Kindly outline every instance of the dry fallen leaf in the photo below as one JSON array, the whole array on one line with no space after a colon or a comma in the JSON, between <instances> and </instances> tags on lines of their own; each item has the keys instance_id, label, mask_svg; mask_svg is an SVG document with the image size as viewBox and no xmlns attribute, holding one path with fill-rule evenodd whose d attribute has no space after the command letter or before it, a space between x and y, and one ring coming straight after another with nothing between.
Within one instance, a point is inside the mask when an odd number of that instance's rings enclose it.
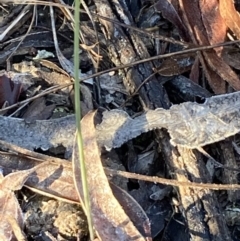
<instances>
[{"instance_id":1,"label":"dry fallen leaf","mask_svg":"<svg viewBox=\"0 0 240 241\"><path fill-rule=\"evenodd\" d=\"M35 192L49 197L54 197L60 200L71 203L79 203L79 199L75 189L72 176L73 176L72 171L71 162L61 159L53 157L48 156L27 150L5 142L0 141L2 146L7 146L10 148L11 152L18 153L17 155L7 155L3 153L0 153L0 166L2 166L5 175L17 170L24 170L29 169L35 167L44 161L49 163L47 165L37 169L27 180L25 184L26 186Z\"/></svg>"},{"instance_id":2,"label":"dry fallen leaf","mask_svg":"<svg viewBox=\"0 0 240 241\"><path fill-rule=\"evenodd\" d=\"M95 131L94 119L96 112L93 112L88 114L82 119L81 124L82 135L84 144L83 144L89 191L91 207L91 211L93 219L94 226L98 234L102 240L107 241L117 240L122 241L128 241L133 240L138 241L142 241L146 240L137 229L124 211L122 207L114 196L110 187L101 162L99 147L98 146ZM77 141L75 141L73 153L73 159L74 181L79 194L80 200L84 200L82 188L81 179Z\"/></svg>"},{"instance_id":3,"label":"dry fallen leaf","mask_svg":"<svg viewBox=\"0 0 240 241\"><path fill-rule=\"evenodd\" d=\"M238 12L236 11L233 0L219 0L219 7L220 13L225 22L225 23L229 28L235 34L238 39L240 39L240 16Z\"/></svg>"},{"instance_id":4,"label":"dry fallen leaf","mask_svg":"<svg viewBox=\"0 0 240 241\"><path fill-rule=\"evenodd\" d=\"M184 22L188 28L192 40L194 44L199 45L207 45L219 43L224 42L226 35L227 27L223 18L221 17L219 9L219 3L217 0L207 1L199 1L183 0L179 0L180 5L183 13L183 18ZM204 51L203 54L199 54L200 60L209 83L213 90L217 94L226 93L226 89L225 80L236 90L240 90L240 81L238 77L235 73L223 60L220 56L221 54L222 48L215 48L215 50Z\"/></svg>"},{"instance_id":5,"label":"dry fallen leaf","mask_svg":"<svg viewBox=\"0 0 240 241\"><path fill-rule=\"evenodd\" d=\"M20 241L26 240L23 233L21 231L23 228L23 215L17 199L15 196L14 191L21 189L24 184L31 174L37 170L40 166L48 165L45 163L37 166L31 169L11 173L4 177L1 173L0 182L0 228L1 226L0 233L0 240L8 241L15 240L16 237Z\"/></svg>"}]
</instances>

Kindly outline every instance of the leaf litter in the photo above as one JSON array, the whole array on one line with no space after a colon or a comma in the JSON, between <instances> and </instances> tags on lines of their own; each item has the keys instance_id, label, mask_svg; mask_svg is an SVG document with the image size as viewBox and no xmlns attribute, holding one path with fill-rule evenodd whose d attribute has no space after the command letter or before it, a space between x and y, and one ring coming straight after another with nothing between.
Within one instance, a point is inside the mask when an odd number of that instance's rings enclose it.
<instances>
[{"instance_id":1,"label":"leaf litter","mask_svg":"<svg viewBox=\"0 0 240 241\"><path fill-rule=\"evenodd\" d=\"M3 240L9 241L14 239L13 237L17 238L18 241L26 240L25 236L22 232L23 228L23 214L16 197L14 191L20 190L23 186L26 181L32 173L36 171L39 167L43 166L47 166L49 164L46 162L40 165L30 169L22 171L17 171L6 176L4 178L1 172L1 186L0 203L1 209L0 213L1 219L0 223L1 223L0 237L2 241Z\"/></svg>"},{"instance_id":2,"label":"leaf litter","mask_svg":"<svg viewBox=\"0 0 240 241\"><path fill-rule=\"evenodd\" d=\"M149 238L150 227L145 213L134 199L131 199L129 195L117 187L110 188L102 166L100 157L101 153L99 148L106 147L107 150L120 147L125 143L142 134L158 129L167 129L170 135L172 144L193 149L197 148L223 140L239 132L239 109L238 104L240 96L239 92L226 94L226 80L235 90L239 90L239 78L221 58L222 47L215 50L211 50L198 55L209 83L215 93L225 93L222 95L206 98L202 105L195 102L186 102L179 105L175 104L168 110L160 108L153 110L147 110L137 117L131 118L127 111L119 110L102 111L102 118L96 126L93 125L93 113L86 115L81 124L86 126L85 130L85 141L91 136L91 142L86 143L85 149L90 175L88 181L91 187L92 202L95 225L98 234L104 240L131 240L130 235L137 235L139 240L145 240ZM74 115L57 119L45 120L39 120L49 118L55 106L51 107L46 113L39 117L37 112L35 115L29 106L26 120L4 116L0 116L0 139L12 143L30 150L40 150L45 151L61 146L65 147L65 157L69 158L73 151L76 156L76 147L74 147L73 138L75 131ZM183 38L188 39L186 28L187 26L192 42L196 45L205 45L218 43L224 41L226 32L226 25L238 36L236 25L237 19L235 10L232 1L219 1L219 4L231 4L232 17L230 21L225 10L220 7L220 13L216 11L212 16L206 14L212 9L216 9L218 1L212 1L206 4L198 4L184 0L180 0L178 5L177 1L161 1L166 5L161 5L159 0L154 6L166 18L176 26ZM53 197L56 195L65 200L79 202L76 192L71 179L74 176L78 194L81 198L81 183L76 173L79 168L74 161L74 175L70 166L63 161L49 163L48 168L28 169L26 176L29 180L21 179L18 190L26 183L31 183L32 190ZM3 219L7 225L8 233L12 235L12 226L16 236L22 228L21 222L15 216L12 220L6 214L7 220ZM68 73L72 74L72 64L61 53L56 36L54 42L60 63ZM19 96L19 90L12 97L13 85L10 79L4 84L3 99L10 96L12 105L16 102ZM168 70L164 72L158 71L159 75L171 76L185 72L174 58L173 62L165 60L165 65L170 65L174 62L174 70ZM117 222L111 209L106 208L113 201L115 207L119 206L118 201L123 206L120 198L127 194L125 208L119 208L121 214L117 215ZM12 167L3 166L6 172L17 171L21 166L16 164L19 160L14 159ZM35 76L51 81L51 77L37 69ZM44 179L51 177L50 182L38 181L34 180L32 172L36 172L38 176ZM13 193L14 187L7 193L14 200L15 210L22 211L16 203L16 199ZM40 108L47 109L44 99L39 99L40 103L32 109ZM102 210L109 225L103 228L102 215L98 215ZM130 220L134 221L134 213L141 213L142 219L135 221L134 226ZM101 194L102 187L106 187L108 198ZM23 18L26 13L26 9L19 13L19 18ZM116 200L113 194L114 190L120 192ZM12 32L10 28L4 34L2 39ZM24 162L21 167L25 170L29 163ZM184 14L183 18L178 12L179 6ZM131 214L125 210L130 205L130 211L136 210ZM69 77L65 75L67 82L71 83ZM39 155L40 159L47 159L43 155ZM191 71L196 71L196 63ZM7 184L3 181L3 191ZM62 185L66 192L58 188ZM69 199L69 192L74 196ZM221 18L220 14L225 19L225 23ZM2 63L7 59L3 56ZM215 35L217 29L222 29ZM115 221L117 225L110 226ZM25 239L19 234L19 239ZM11 240L11 236L7 236L8 240ZM94 49L95 45L89 44ZM16 51L16 55L22 54ZM115 104L117 107L117 102L110 102ZM93 166L92 160L96 161ZM65 181L60 178L66 177ZM1 78L6 80L6 76ZM121 217L124 221L119 221ZM124 220L129 220L125 224ZM92 102L91 98L87 101Z\"/></svg>"}]
</instances>

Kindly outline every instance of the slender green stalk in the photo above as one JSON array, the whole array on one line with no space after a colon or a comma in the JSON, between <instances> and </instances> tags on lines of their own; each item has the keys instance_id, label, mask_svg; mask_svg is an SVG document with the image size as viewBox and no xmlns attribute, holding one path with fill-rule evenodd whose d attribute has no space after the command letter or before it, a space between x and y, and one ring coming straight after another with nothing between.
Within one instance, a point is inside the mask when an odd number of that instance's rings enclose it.
<instances>
[{"instance_id":1,"label":"slender green stalk","mask_svg":"<svg viewBox=\"0 0 240 241\"><path fill-rule=\"evenodd\" d=\"M74 36L74 64L75 86L75 109L76 117L77 135L77 139L79 154L79 159L81 171L81 175L82 183L84 198L84 205L85 207L89 230L90 235L90 239L93 240L94 238L93 224L92 219L90 202L88 185L87 180L87 174L84 160L83 141L82 142L81 127L80 123L81 117L80 95L79 73L79 65L80 61L79 56L79 35L80 13L80 0L75 0L75 6L74 17L75 21Z\"/></svg>"}]
</instances>

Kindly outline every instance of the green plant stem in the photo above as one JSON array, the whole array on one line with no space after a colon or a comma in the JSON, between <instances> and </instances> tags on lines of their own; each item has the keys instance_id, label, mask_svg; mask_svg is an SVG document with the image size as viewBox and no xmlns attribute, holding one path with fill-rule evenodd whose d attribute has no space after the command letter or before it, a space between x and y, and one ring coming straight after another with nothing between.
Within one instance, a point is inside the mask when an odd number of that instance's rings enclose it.
<instances>
[{"instance_id":1,"label":"green plant stem","mask_svg":"<svg viewBox=\"0 0 240 241\"><path fill-rule=\"evenodd\" d=\"M80 123L81 119L80 93L79 74L79 65L80 61L79 56L79 36L80 14L80 0L75 0L75 5L74 18L75 22L74 35L74 64L75 86L75 109L76 117L77 135L77 139L79 154L79 159L81 172L82 186L83 187L84 203L87 218L90 237L90 240L93 240L94 238L93 224L92 219L90 202L88 185L87 180L87 175L84 158L83 142L81 132L81 127Z\"/></svg>"}]
</instances>

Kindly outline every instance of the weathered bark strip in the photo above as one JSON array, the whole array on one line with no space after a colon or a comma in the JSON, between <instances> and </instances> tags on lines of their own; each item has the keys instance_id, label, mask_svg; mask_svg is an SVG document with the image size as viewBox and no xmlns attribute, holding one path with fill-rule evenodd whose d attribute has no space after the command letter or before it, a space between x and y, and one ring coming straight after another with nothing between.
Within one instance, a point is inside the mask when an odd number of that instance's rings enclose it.
<instances>
[{"instance_id":1,"label":"weathered bark strip","mask_svg":"<svg viewBox=\"0 0 240 241\"><path fill-rule=\"evenodd\" d=\"M107 33L107 48L111 61L117 66L134 62L135 61L149 57L149 55L145 46L136 33L126 31L126 35L122 28L102 20L99 20L105 28L105 30ZM139 91L141 101L145 109L152 109L158 107L162 107L167 108L166 101L162 102L166 94L164 88L159 83L156 77L152 77ZM147 63L126 69L120 71L123 77L124 84L127 90L130 94L134 92L146 78L150 76L152 72L152 67L155 67L150 63ZM98 14L115 20L119 19L113 14L112 8L115 8L118 13L122 18L122 21L126 24L132 23L132 20L127 18L125 14L126 11L123 10L120 5L121 1L120 2L116 1L98 0L94 0L95 4L97 7ZM159 95L162 98L158 98Z\"/></svg>"},{"instance_id":2,"label":"weathered bark strip","mask_svg":"<svg viewBox=\"0 0 240 241\"><path fill-rule=\"evenodd\" d=\"M219 207L218 201L213 191L208 190L204 189L200 190L193 190L189 189L185 190L180 188L181 198L188 193L187 197L184 201L186 205L188 201L188 205L189 206L185 206L185 213L189 222L188 223L189 228L191 233L196 238L193 240L231 240L228 229L224 220L223 216ZM180 163L183 157L183 163L189 180L196 182L211 182L210 177L202 160L199 154L195 154L194 151L187 149L178 147L179 153L181 154ZM199 227L204 227L204 230L198 230ZM195 219L193 226L191 220L191 219ZM188 200L192 199L192 203ZM195 205L194 207L193 202Z\"/></svg>"},{"instance_id":3,"label":"weathered bark strip","mask_svg":"<svg viewBox=\"0 0 240 241\"><path fill-rule=\"evenodd\" d=\"M233 148L231 138L229 138L225 140L220 142L220 146L221 160L223 165L226 165L232 168L238 168L237 162L235 157ZM223 183L233 184L237 184L238 182L238 172L234 172L230 170L224 169L223 170ZM238 190L228 190L228 200L231 202L236 202L240 197L240 191Z\"/></svg>"},{"instance_id":4,"label":"weathered bark strip","mask_svg":"<svg viewBox=\"0 0 240 241\"><path fill-rule=\"evenodd\" d=\"M204 189L200 190L188 188L183 188L179 187L179 196L182 205L185 218L188 225L189 233L192 240L196 241L231 240L228 229L221 212L219 206L216 196L213 191L211 191ZM210 182L210 178L204 164L201 159L200 155L196 155L192 150L180 147L174 148L170 145L166 134L159 133L162 148L165 152L164 153L174 177L179 181L187 181L204 182L202 183Z\"/></svg>"},{"instance_id":5,"label":"weathered bark strip","mask_svg":"<svg viewBox=\"0 0 240 241\"><path fill-rule=\"evenodd\" d=\"M193 189L185 188L179 188L179 194L183 206L187 224L188 224L191 240L197 241L220 240L224 241L231 239L225 222L219 210L218 204L215 195L212 191L203 190L199 192ZM111 60L116 66L129 63L144 58L149 57L147 50L139 37L134 33L109 23L102 21L102 23L105 28L106 34L109 44L107 49ZM205 167L202 162L197 161L196 157L192 151L184 148L175 148L170 145L168 134L163 131L157 131L160 139L162 137L165 141L161 143L164 146L163 151L166 157L166 161L171 170L174 170L174 175L177 180L182 181L186 181L190 179L200 182L205 182L206 180L202 173L206 172ZM152 77L151 81L144 85L138 93L145 109L152 109L158 107L169 108L169 102L164 89L159 83L156 77ZM94 0L99 14L113 19L119 19L127 24L133 24L133 22L124 1L118 0ZM152 63L146 63L132 68L122 70L122 74L125 86L129 93L133 93L136 88L152 73ZM113 13L115 12L119 15L117 16Z\"/></svg>"}]
</instances>

